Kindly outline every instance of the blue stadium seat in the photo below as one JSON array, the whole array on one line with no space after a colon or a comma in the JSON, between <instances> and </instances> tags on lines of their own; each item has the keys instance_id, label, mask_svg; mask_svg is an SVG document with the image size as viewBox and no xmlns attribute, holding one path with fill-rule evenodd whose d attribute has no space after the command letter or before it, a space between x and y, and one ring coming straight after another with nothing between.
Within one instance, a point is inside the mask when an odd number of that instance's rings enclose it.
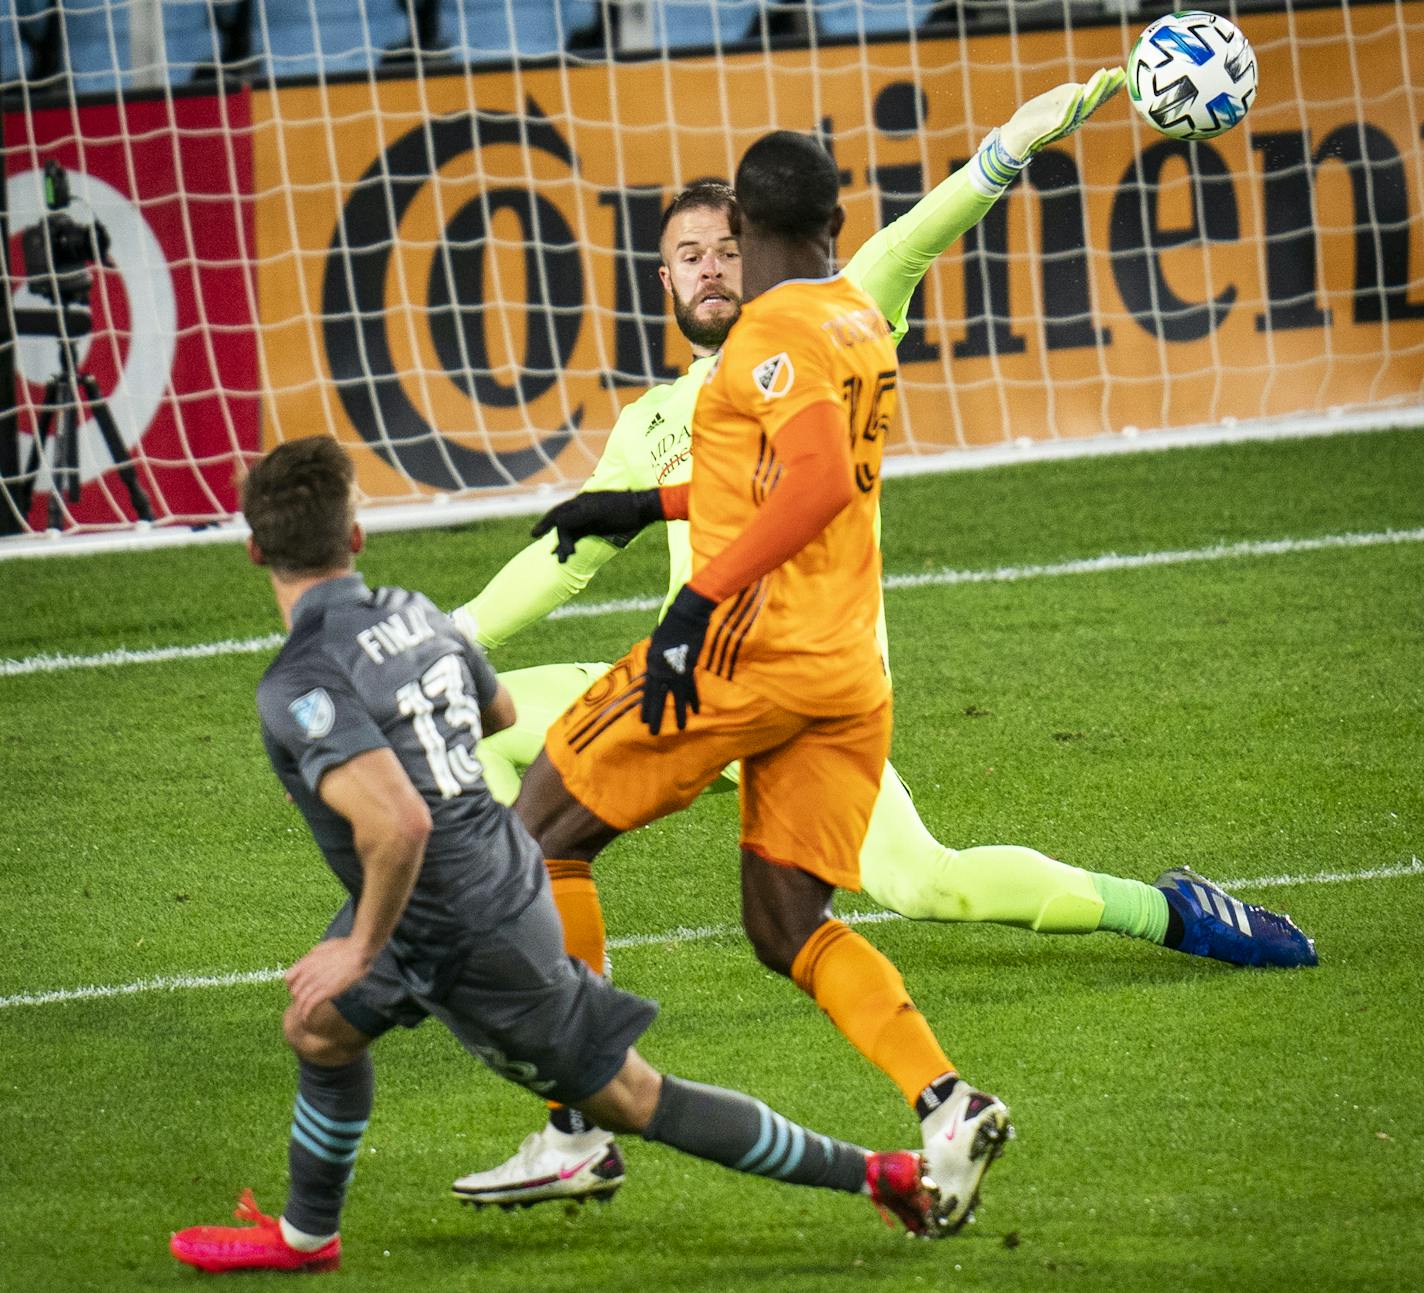
<instances>
[{"instance_id":1,"label":"blue stadium seat","mask_svg":"<svg viewBox=\"0 0 1424 1293\"><path fill-rule=\"evenodd\" d=\"M253 5L251 46L275 78L360 71L379 65L386 49L409 42L411 31L407 11L395 0L259 0ZM441 42L455 57L473 62L552 54L568 48L570 35L596 25L600 0L439 0ZM62 9L68 64L77 93L109 91L132 84L129 43L129 4L124 0L64 0ZM665 0L654 6L654 43L674 49L731 45L748 37L762 0ZM232 8L232 0L163 0L163 34L170 80L181 83L217 60L222 41L213 24L213 9ZM934 0L813 0L818 31L824 35L899 32L922 23ZM0 59L0 79L14 81L29 68L28 52L18 39L18 23L41 20L60 0L0 0Z\"/></svg>"},{"instance_id":2,"label":"blue stadium seat","mask_svg":"<svg viewBox=\"0 0 1424 1293\"><path fill-rule=\"evenodd\" d=\"M565 46L567 46L569 36L576 32L592 27L598 20L599 6L598 0L555 0L560 13Z\"/></svg>"},{"instance_id":3,"label":"blue stadium seat","mask_svg":"<svg viewBox=\"0 0 1424 1293\"><path fill-rule=\"evenodd\" d=\"M384 48L410 40L410 24L403 6L398 9L394 0L264 0L265 32L260 14L255 18L254 49L265 49L267 65L275 78L369 70L374 65L379 65Z\"/></svg>"},{"instance_id":4,"label":"blue stadium seat","mask_svg":"<svg viewBox=\"0 0 1424 1293\"><path fill-rule=\"evenodd\" d=\"M163 0L162 13L164 46L170 83L182 83L191 79L196 68L217 64L221 50L212 19L212 5L209 0Z\"/></svg>"},{"instance_id":5,"label":"blue stadium seat","mask_svg":"<svg viewBox=\"0 0 1424 1293\"><path fill-rule=\"evenodd\" d=\"M531 57L553 54L566 48L571 34L594 25L598 15L597 0L443 0L441 7L442 36L454 49L456 56L473 62L509 58L516 55Z\"/></svg>"},{"instance_id":6,"label":"blue stadium seat","mask_svg":"<svg viewBox=\"0 0 1424 1293\"><path fill-rule=\"evenodd\" d=\"M701 0L668 0L659 9L658 20L662 29L655 33L656 42L675 48L735 44L746 37L761 6L758 0L721 0L716 4Z\"/></svg>"},{"instance_id":7,"label":"blue stadium seat","mask_svg":"<svg viewBox=\"0 0 1424 1293\"><path fill-rule=\"evenodd\" d=\"M933 0L814 0L818 32L827 36L870 34L906 32L922 25L933 5Z\"/></svg>"},{"instance_id":8,"label":"blue stadium seat","mask_svg":"<svg viewBox=\"0 0 1424 1293\"><path fill-rule=\"evenodd\" d=\"M22 75L27 74L29 66L28 51L21 40L19 20L26 10L25 0L18 0L17 4L8 7L0 16L0 86L5 86L18 81Z\"/></svg>"},{"instance_id":9,"label":"blue stadium seat","mask_svg":"<svg viewBox=\"0 0 1424 1293\"><path fill-rule=\"evenodd\" d=\"M66 61L75 93L111 92L129 82L129 12L127 6L108 3L103 0L67 0L62 8Z\"/></svg>"}]
</instances>

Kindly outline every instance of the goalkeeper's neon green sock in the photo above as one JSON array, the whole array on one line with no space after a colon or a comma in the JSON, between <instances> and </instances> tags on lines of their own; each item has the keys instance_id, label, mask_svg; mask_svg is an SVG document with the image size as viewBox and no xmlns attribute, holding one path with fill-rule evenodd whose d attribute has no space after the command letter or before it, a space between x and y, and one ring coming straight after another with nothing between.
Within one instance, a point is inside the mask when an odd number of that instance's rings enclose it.
<instances>
[{"instance_id":1,"label":"goalkeeper's neon green sock","mask_svg":"<svg viewBox=\"0 0 1424 1293\"><path fill-rule=\"evenodd\" d=\"M1088 873L1103 901L1103 909L1099 925L1101 929L1147 940L1162 945L1164 941L1168 923L1169 907L1162 891L1146 883L1099 873Z\"/></svg>"},{"instance_id":2,"label":"goalkeeper's neon green sock","mask_svg":"<svg viewBox=\"0 0 1424 1293\"><path fill-rule=\"evenodd\" d=\"M1166 900L1153 886L1091 873L1058 861L1032 849L1015 845L989 845L954 851L937 841L921 822L906 788L888 764L861 854L862 889L881 904L910 918L957 922L986 922L1004 924L1044 933L1083 934L1105 929L1161 942L1166 925Z\"/></svg>"}]
</instances>

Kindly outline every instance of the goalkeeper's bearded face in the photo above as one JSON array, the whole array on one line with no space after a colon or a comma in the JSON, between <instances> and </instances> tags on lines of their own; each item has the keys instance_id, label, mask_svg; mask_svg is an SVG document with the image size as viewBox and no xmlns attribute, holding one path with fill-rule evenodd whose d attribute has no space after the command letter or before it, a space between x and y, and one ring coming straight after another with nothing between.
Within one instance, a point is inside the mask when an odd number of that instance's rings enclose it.
<instances>
[{"instance_id":1,"label":"goalkeeper's bearded face","mask_svg":"<svg viewBox=\"0 0 1424 1293\"><path fill-rule=\"evenodd\" d=\"M660 277L672 300L675 318L680 330L698 350L705 353L718 350L739 313L741 302L741 262L736 239L730 228L728 212L724 208L695 207L677 213L670 220L662 236Z\"/></svg>"}]
</instances>

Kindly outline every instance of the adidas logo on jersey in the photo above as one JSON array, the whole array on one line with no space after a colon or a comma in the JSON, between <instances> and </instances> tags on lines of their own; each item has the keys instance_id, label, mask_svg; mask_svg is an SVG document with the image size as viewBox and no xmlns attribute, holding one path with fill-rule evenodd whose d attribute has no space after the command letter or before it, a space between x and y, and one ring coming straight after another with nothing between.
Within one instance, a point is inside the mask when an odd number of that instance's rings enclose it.
<instances>
[{"instance_id":1,"label":"adidas logo on jersey","mask_svg":"<svg viewBox=\"0 0 1424 1293\"><path fill-rule=\"evenodd\" d=\"M782 352L763 361L754 367L752 374L755 384L765 397L769 399L779 398L789 393L794 381L794 369L788 353Z\"/></svg>"},{"instance_id":2,"label":"adidas logo on jersey","mask_svg":"<svg viewBox=\"0 0 1424 1293\"><path fill-rule=\"evenodd\" d=\"M663 654L664 659L670 668L680 675L685 675L687 671L688 644L684 643L672 648L664 649Z\"/></svg>"}]
</instances>

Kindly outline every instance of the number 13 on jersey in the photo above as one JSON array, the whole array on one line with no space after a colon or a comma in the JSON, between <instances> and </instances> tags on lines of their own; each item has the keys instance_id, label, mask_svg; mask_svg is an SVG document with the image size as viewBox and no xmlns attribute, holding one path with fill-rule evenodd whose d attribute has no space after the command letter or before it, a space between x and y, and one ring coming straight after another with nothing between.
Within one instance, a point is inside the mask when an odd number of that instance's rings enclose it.
<instances>
[{"instance_id":1,"label":"number 13 on jersey","mask_svg":"<svg viewBox=\"0 0 1424 1293\"><path fill-rule=\"evenodd\" d=\"M444 798L454 798L479 781L482 775L482 767L472 750L482 735L480 712L476 699L467 690L467 674L459 657L453 653L441 657L423 673L420 679L406 684L397 690L395 697L400 714L409 717L424 751L437 787ZM448 743L436 720L437 707L441 709L453 739L463 731L470 733L470 743Z\"/></svg>"}]
</instances>

